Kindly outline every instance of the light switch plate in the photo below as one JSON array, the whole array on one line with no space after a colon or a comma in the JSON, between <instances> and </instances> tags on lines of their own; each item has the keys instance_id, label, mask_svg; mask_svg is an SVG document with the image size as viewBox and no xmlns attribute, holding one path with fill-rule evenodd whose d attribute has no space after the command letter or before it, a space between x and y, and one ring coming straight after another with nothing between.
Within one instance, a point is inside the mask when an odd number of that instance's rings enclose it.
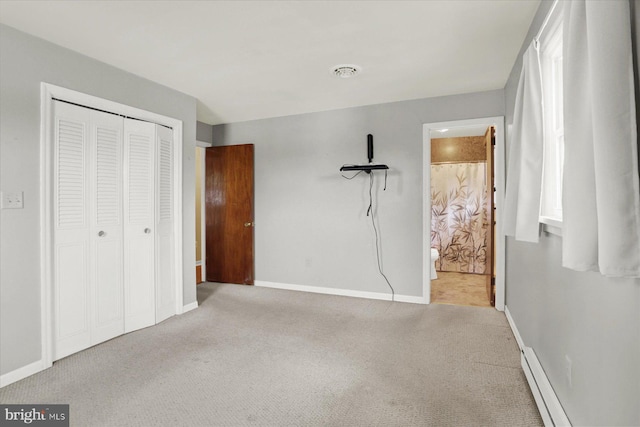
<instances>
[{"instance_id":1,"label":"light switch plate","mask_svg":"<svg viewBox=\"0 0 640 427\"><path fill-rule=\"evenodd\" d=\"M23 209L23 191L17 192L3 192L1 197L2 205L2 209Z\"/></svg>"}]
</instances>

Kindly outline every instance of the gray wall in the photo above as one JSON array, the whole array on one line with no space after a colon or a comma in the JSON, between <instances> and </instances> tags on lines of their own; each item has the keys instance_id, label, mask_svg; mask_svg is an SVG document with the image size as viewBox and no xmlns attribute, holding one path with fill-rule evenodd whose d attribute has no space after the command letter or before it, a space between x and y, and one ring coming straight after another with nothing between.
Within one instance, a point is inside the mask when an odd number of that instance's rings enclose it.
<instances>
[{"instance_id":1,"label":"gray wall","mask_svg":"<svg viewBox=\"0 0 640 427\"><path fill-rule=\"evenodd\" d=\"M624 279L608 279L596 273L575 272L561 267L562 237L544 234L538 244L517 242L509 238L507 244L507 304L525 344L534 349L556 393L573 425L640 425L640 290L640 280ZM513 69L505 89L507 125L512 124L517 82L521 68L521 55L539 29L551 2L543 2L531 27L518 60ZM566 374L566 356L572 361L572 383L570 387ZM636 9L635 23L640 22Z\"/></svg>"},{"instance_id":2,"label":"gray wall","mask_svg":"<svg viewBox=\"0 0 640 427\"><path fill-rule=\"evenodd\" d=\"M41 356L40 303L40 207L39 203L40 181L39 171L40 119L40 82L46 82L175 118L183 121L183 220L184 304L195 302L195 209L194 158L196 131L196 100L191 97L5 26L0 24L0 182L2 191L24 191L24 210L0 210L0 374L4 374L39 360Z\"/></svg>"},{"instance_id":3,"label":"gray wall","mask_svg":"<svg viewBox=\"0 0 640 427\"><path fill-rule=\"evenodd\" d=\"M504 115L503 90L409 101L213 126L214 145L255 144L255 260L257 280L302 285L383 293L390 292L377 270L374 233L370 219L366 215L368 204L369 176L363 173L351 180L341 178L339 168L346 163L367 163L366 136L369 132L374 135L375 161L389 165L387 191L383 191L384 173L375 173L374 197L382 247L383 269L398 295L422 296L422 237L423 123Z\"/></svg>"},{"instance_id":4,"label":"gray wall","mask_svg":"<svg viewBox=\"0 0 640 427\"><path fill-rule=\"evenodd\" d=\"M209 143L213 143L212 136L212 126L208 124L198 121L196 124L196 140L202 142Z\"/></svg>"}]
</instances>

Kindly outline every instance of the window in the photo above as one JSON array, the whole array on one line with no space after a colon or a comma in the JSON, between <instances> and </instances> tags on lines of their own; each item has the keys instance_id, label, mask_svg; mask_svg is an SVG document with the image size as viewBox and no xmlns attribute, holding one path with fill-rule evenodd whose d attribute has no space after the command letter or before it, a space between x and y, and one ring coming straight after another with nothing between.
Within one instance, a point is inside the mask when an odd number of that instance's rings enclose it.
<instances>
[{"instance_id":1,"label":"window","mask_svg":"<svg viewBox=\"0 0 640 427\"><path fill-rule=\"evenodd\" d=\"M540 60L543 96L544 151L542 193L540 222L557 227L561 226L562 218L562 184L564 153L563 87L562 27L560 14L557 14L554 23L550 22L544 35L540 40Z\"/></svg>"}]
</instances>

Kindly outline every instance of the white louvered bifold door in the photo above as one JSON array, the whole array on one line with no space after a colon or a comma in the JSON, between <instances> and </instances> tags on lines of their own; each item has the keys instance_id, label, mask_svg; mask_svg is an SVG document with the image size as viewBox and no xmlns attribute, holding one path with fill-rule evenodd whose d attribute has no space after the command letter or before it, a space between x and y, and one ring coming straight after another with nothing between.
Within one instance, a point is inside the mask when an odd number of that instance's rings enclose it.
<instances>
[{"instance_id":1,"label":"white louvered bifold door","mask_svg":"<svg viewBox=\"0 0 640 427\"><path fill-rule=\"evenodd\" d=\"M173 130L157 124L157 140L156 144L157 152L156 156L157 160L156 183L157 192L156 211L156 281L157 285L156 302L156 322L159 322L175 314L175 299L173 251L174 246L173 237L174 228L173 211Z\"/></svg>"},{"instance_id":2,"label":"white louvered bifold door","mask_svg":"<svg viewBox=\"0 0 640 427\"><path fill-rule=\"evenodd\" d=\"M125 184L124 188L125 258L125 333L155 324L155 232L155 158L156 124L130 119L124 119Z\"/></svg>"},{"instance_id":3,"label":"white louvered bifold door","mask_svg":"<svg viewBox=\"0 0 640 427\"><path fill-rule=\"evenodd\" d=\"M54 308L54 330L53 361L124 333L122 254L122 117L56 101L54 105L54 189L53 193L54 221L54 278L53 282Z\"/></svg>"},{"instance_id":4,"label":"white louvered bifold door","mask_svg":"<svg viewBox=\"0 0 640 427\"><path fill-rule=\"evenodd\" d=\"M54 317L53 332L53 360L59 359L90 346L91 338L90 288L89 283L90 258L89 181L88 177L89 161L90 110L59 102L54 102L53 191L53 313Z\"/></svg>"},{"instance_id":5,"label":"white louvered bifold door","mask_svg":"<svg viewBox=\"0 0 640 427\"><path fill-rule=\"evenodd\" d=\"M53 240L53 357L54 361L127 332L150 326L175 314L173 180L173 133L170 128L54 100L52 164L53 176L52 210Z\"/></svg>"},{"instance_id":6,"label":"white louvered bifold door","mask_svg":"<svg viewBox=\"0 0 640 427\"><path fill-rule=\"evenodd\" d=\"M117 115L91 110L91 161L90 165L91 175L91 226L90 239L92 246L91 258L92 308L92 345L108 340L124 333L123 243L123 214L122 197L123 173L122 169L123 125L123 118Z\"/></svg>"}]
</instances>

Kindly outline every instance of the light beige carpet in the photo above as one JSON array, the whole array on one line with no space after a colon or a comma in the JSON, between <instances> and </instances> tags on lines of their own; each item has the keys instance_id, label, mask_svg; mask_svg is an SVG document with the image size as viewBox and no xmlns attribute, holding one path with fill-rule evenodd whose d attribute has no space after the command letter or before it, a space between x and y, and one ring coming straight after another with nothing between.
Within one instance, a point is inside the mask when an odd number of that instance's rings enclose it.
<instances>
[{"instance_id":1,"label":"light beige carpet","mask_svg":"<svg viewBox=\"0 0 640 427\"><path fill-rule=\"evenodd\" d=\"M0 390L0 403L70 403L70 417L72 426L231 426L254 425L283 426L536 426L542 423L520 367L519 351L503 314L491 309L440 305L424 306L242 286L205 283L198 286L199 308L150 328L122 336L56 362L52 368Z\"/></svg>"}]
</instances>

